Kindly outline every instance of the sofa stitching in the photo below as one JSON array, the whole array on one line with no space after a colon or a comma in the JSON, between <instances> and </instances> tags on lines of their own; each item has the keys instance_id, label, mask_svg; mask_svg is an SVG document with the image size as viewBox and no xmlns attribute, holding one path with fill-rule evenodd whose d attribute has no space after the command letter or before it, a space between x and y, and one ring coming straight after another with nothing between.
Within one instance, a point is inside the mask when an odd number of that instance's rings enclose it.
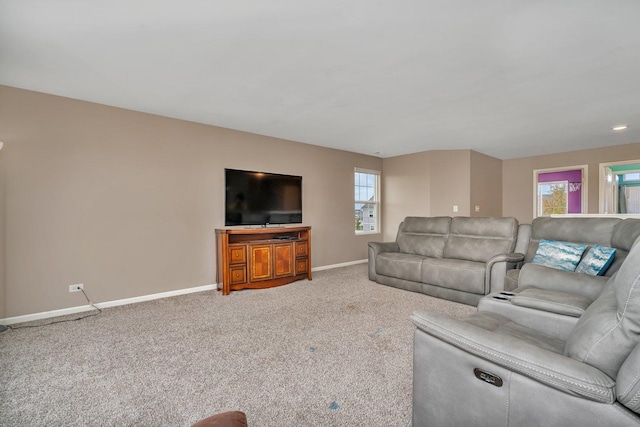
<instances>
[{"instance_id":1,"label":"sofa stitching","mask_svg":"<svg viewBox=\"0 0 640 427\"><path fill-rule=\"evenodd\" d=\"M628 403L624 405L628 407L633 406L634 406L637 404L640 399L640 390L638 390L633 397Z\"/></svg>"},{"instance_id":2,"label":"sofa stitching","mask_svg":"<svg viewBox=\"0 0 640 427\"><path fill-rule=\"evenodd\" d=\"M640 372L638 372L638 373L633 379L630 383L628 387L620 394L624 395L626 394L637 384L639 377L640 379ZM639 392L640 394L640 389Z\"/></svg>"},{"instance_id":3,"label":"sofa stitching","mask_svg":"<svg viewBox=\"0 0 640 427\"><path fill-rule=\"evenodd\" d=\"M601 396L606 397L611 393L594 386L590 386L567 379L535 368L533 366L529 367L516 360L509 360L499 353L496 353L478 345L475 341L469 340L467 342L452 334L431 322L422 320L427 323L429 323L432 328L455 341L473 348L482 353L485 353L501 360L513 363L520 366L519 372L527 372L532 371L536 373L541 377L546 378L552 378L556 380L556 384L562 385L565 384L570 384L587 392L591 392L596 396ZM533 365L536 365L532 360L521 358L520 359ZM507 352L503 353L516 359L516 356ZM568 377L568 373L560 372L561 373ZM605 385L601 385L598 387L608 387Z\"/></svg>"}]
</instances>

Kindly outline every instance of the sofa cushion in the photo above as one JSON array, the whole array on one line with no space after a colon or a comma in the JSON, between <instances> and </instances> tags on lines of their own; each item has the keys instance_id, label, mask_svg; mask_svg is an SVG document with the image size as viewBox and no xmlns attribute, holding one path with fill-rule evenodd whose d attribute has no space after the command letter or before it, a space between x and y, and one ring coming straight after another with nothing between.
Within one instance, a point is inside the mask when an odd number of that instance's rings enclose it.
<instances>
[{"instance_id":1,"label":"sofa cushion","mask_svg":"<svg viewBox=\"0 0 640 427\"><path fill-rule=\"evenodd\" d=\"M539 243L536 253L532 261L533 264L537 264L566 271L574 271L580 261L582 255L586 249L588 245L542 239Z\"/></svg>"},{"instance_id":2,"label":"sofa cushion","mask_svg":"<svg viewBox=\"0 0 640 427\"><path fill-rule=\"evenodd\" d=\"M531 262L537 250L538 244L541 239L580 243L591 245L598 244L605 246L613 246L611 243L614 230L617 224L623 220L616 218L563 218L539 217L532 221L531 236L525 258L525 262Z\"/></svg>"},{"instance_id":3,"label":"sofa cushion","mask_svg":"<svg viewBox=\"0 0 640 427\"><path fill-rule=\"evenodd\" d=\"M634 243L640 236L640 219L633 219L629 218L621 221L615 226L611 241L611 246L617 249L621 249L627 252L630 250Z\"/></svg>"},{"instance_id":4,"label":"sofa cushion","mask_svg":"<svg viewBox=\"0 0 640 427\"><path fill-rule=\"evenodd\" d=\"M444 257L465 260L484 262L497 255L511 253L515 247L518 230L518 222L515 218L509 217L482 218L462 217L454 217L451 222L449 235L444 250Z\"/></svg>"},{"instance_id":5,"label":"sofa cushion","mask_svg":"<svg viewBox=\"0 0 640 427\"><path fill-rule=\"evenodd\" d=\"M398 244L400 252L438 258L442 258L445 244L449 232L449 228L451 221L451 217L406 217L399 228L398 235L396 240Z\"/></svg>"},{"instance_id":6,"label":"sofa cushion","mask_svg":"<svg viewBox=\"0 0 640 427\"><path fill-rule=\"evenodd\" d=\"M446 259L425 258L422 264L421 282L425 283L471 293L485 295L485 276L486 264L481 262L470 261L451 259Z\"/></svg>"},{"instance_id":7,"label":"sofa cushion","mask_svg":"<svg viewBox=\"0 0 640 427\"><path fill-rule=\"evenodd\" d=\"M570 335L565 350L565 355L600 369L612 378L616 378L619 369L623 362L639 341L640 331L640 245L636 244L631 250L626 261L615 276L611 278L600 296L585 312Z\"/></svg>"},{"instance_id":8,"label":"sofa cushion","mask_svg":"<svg viewBox=\"0 0 640 427\"><path fill-rule=\"evenodd\" d=\"M616 249L599 245L594 245L588 252L586 256L582 259L576 268L576 272L585 274L602 276L613 261L616 253Z\"/></svg>"},{"instance_id":9,"label":"sofa cushion","mask_svg":"<svg viewBox=\"0 0 640 427\"><path fill-rule=\"evenodd\" d=\"M517 306L546 311L573 317L579 317L584 314L585 310L591 305L593 301L585 296L569 293L543 289L531 288L527 288L513 296L510 300L512 304Z\"/></svg>"},{"instance_id":10,"label":"sofa cushion","mask_svg":"<svg viewBox=\"0 0 640 427\"><path fill-rule=\"evenodd\" d=\"M421 274L421 269L422 263L425 257L419 255L391 252L385 252L378 255L376 259L376 274L402 279L410 281L420 282Z\"/></svg>"}]
</instances>

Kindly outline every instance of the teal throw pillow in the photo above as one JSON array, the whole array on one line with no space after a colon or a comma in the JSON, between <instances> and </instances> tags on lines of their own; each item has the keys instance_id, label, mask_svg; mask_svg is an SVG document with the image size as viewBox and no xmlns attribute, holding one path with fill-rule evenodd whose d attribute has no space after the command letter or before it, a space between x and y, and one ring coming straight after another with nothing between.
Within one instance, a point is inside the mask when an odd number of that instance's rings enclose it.
<instances>
[{"instance_id":1,"label":"teal throw pillow","mask_svg":"<svg viewBox=\"0 0 640 427\"><path fill-rule=\"evenodd\" d=\"M580 261L582 255L586 249L588 245L542 239L541 239L539 243L538 248L534 257L531 263L567 271L574 271Z\"/></svg>"},{"instance_id":2,"label":"teal throw pillow","mask_svg":"<svg viewBox=\"0 0 640 427\"><path fill-rule=\"evenodd\" d=\"M616 252L615 248L601 246L599 245L594 245L578 265L575 271L581 273L602 276L606 271L614 260Z\"/></svg>"}]
</instances>

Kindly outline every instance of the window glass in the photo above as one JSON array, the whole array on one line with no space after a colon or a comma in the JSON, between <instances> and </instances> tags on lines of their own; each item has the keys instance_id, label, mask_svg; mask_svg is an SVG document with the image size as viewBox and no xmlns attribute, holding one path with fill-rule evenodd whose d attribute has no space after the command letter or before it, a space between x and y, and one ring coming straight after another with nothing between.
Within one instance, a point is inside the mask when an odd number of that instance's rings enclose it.
<instances>
[{"instance_id":1,"label":"window glass","mask_svg":"<svg viewBox=\"0 0 640 427\"><path fill-rule=\"evenodd\" d=\"M355 230L356 234L377 232L379 228L379 171L358 171L357 168L354 174L354 192L355 198L354 202L355 212Z\"/></svg>"}]
</instances>

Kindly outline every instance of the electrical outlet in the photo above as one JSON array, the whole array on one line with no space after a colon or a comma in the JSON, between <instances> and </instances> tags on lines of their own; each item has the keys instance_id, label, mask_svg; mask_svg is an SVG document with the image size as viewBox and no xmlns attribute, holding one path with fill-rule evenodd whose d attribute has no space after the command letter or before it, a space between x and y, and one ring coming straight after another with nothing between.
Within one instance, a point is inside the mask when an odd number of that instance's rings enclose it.
<instances>
[{"instance_id":1,"label":"electrical outlet","mask_svg":"<svg viewBox=\"0 0 640 427\"><path fill-rule=\"evenodd\" d=\"M83 284L75 284L73 285L69 285L69 292L80 292L83 288Z\"/></svg>"},{"instance_id":2,"label":"electrical outlet","mask_svg":"<svg viewBox=\"0 0 640 427\"><path fill-rule=\"evenodd\" d=\"M453 205L453 212L458 212L458 205Z\"/></svg>"}]
</instances>

